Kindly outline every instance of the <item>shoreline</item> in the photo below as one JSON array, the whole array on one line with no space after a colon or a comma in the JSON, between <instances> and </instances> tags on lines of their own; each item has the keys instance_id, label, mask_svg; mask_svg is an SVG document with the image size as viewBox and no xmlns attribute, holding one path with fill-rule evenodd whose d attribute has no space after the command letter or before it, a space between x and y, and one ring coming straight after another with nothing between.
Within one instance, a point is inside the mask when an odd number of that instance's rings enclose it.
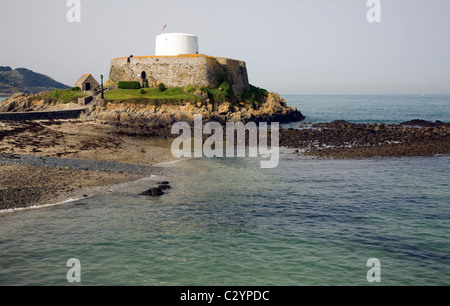
<instances>
[{"instance_id":1,"label":"shoreline","mask_svg":"<svg viewBox=\"0 0 450 306\"><path fill-rule=\"evenodd\" d=\"M74 192L68 192L57 197L52 200L48 200L41 203L35 203L34 205L22 207L16 207L4 209L0 209L0 216L5 214L50 207L67 204L96 196L107 194L113 192L123 186L138 184L139 182L150 181L146 188L158 187L158 181L164 181L168 178L161 174L150 174L148 175L144 175L128 180L119 180L111 184L102 186L89 186L83 189L77 190ZM154 167L162 167L166 165L170 165L183 161L180 159L162 162L154 165ZM154 183L152 187L152 183Z\"/></svg>"},{"instance_id":2,"label":"shoreline","mask_svg":"<svg viewBox=\"0 0 450 306\"><path fill-rule=\"evenodd\" d=\"M0 209L5 210L38 206L53 205L96 192L102 188L106 190L112 186L133 182L155 174L160 174L164 172L164 168L157 165L163 162L173 161L173 156L162 140L156 141L155 138L131 136L117 133L115 128L78 120L48 120L46 121L18 122L0 121L0 171L2 175L0 179Z\"/></svg>"},{"instance_id":3,"label":"shoreline","mask_svg":"<svg viewBox=\"0 0 450 306\"><path fill-rule=\"evenodd\" d=\"M0 180L0 211L10 211L16 209L21 209L34 208L42 206L49 206L74 200L88 197L108 190L117 185L136 181L143 178L143 175L137 175L110 173L86 170L76 170L66 169L62 170L46 167L7 165L0 165L3 176Z\"/></svg>"},{"instance_id":4,"label":"shoreline","mask_svg":"<svg viewBox=\"0 0 450 306\"><path fill-rule=\"evenodd\" d=\"M153 181L155 186L153 187L157 187L157 182L151 179L165 180L166 178L162 176L152 174L149 176L145 176L132 180L118 181L114 183L109 185L99 186L91 186L84 189L81 189L71 193L63 194L57 197L52 200L43 202L41 203L37 203L31 206L21 207L17 207L5 209L0 209L0 216L2 215L19 212L37 209L46 208L67 204L79 201L85 199L114 192L114 190L124 186L136 184L142 181ZM152 186L149 184L147 188L151 188Z\"/></svg>"},{"instance_id":5,"label":"shoreline","mask_svg":"<svg viewBox=\"0 0 450 306\"><path fill-rule=\"evenodd\" d=\"M151 136L113 126L78 120L43 120L19 122L0 121L0 210L0 214L61 204L104 193L118 186L148 179L155 175L164 176L163 172L164 166L181 161L174 158L170 150L172 137L167 137L167 128L154 129ZM318 123L309 125L299 122L299 129L280 129L280 147L293 150L293 154L316 158L353 159L396 157L433 156L450 154L450 124L441 122L412 121L393 125L375 124L356 124L344 121L336 121L329 123ZM157 187L149 184L146 188Z\"/></svg>"},{"instance_id":6,"label":"shoreline","mask_svg":"<svg viewBox=\"0 0 450 306\"><path fill-rule=\"evenodd\" d=\"M64 201L51 204L52 203L46 204L37 204L32 206L26 207L21 207L4 209L0 209L0 216L2 215L15 213L25 211L37 209L53 207L54 206L62 205L78 201L82 199L83 198L76 198L74 199L70 198Z\"/></svg>"}]
</instances>

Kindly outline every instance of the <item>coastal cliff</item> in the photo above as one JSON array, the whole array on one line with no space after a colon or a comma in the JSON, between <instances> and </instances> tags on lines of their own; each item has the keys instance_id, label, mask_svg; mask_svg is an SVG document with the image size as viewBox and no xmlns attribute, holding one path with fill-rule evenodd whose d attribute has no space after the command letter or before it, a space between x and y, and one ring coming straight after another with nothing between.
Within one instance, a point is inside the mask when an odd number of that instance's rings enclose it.
<instances>
[{"instance_id":1,"label":"coastal cliff","mask_svg":"<svg viewBox=\"0 0 450 306\"><path fill-rule=\"evenodd\" d=\"M213 103L207 98L197 102L183 101L176 103L165 103L157 100L153 101L136 99L119 101L107 100L100 100L91 104L81 116L81 120L90 121L138 130L168 127L174 123L182 121L192 123L194 115L201 114L205 122L212 121L224 124L228 122L278 122L283 123L300 121L305 118L300 111L287 105L286 101L276 93L268 93L263 102L250 104L231 102ZM56 101L49 101L47 92L36 95L18 94L0 103L0 112L14 112L53 111L80 108L76 99L68 103L63 103Z\"/></svg>"},{"instance_id":2,"label":"coastal cliff","mask_svg":"<svg viewBox=\"0 0 450 306\"><path fill-rule=\"evenodd\" d=\"M290 122L303 120L304 118L300 111L287 105L285 100L277 94L273 93L269 93L265 102L261 106L256 108L252 105L238 106L228 102L214 104L199 102L196 103L186 102L180 105L171 105L167 104L157 105L143 105L138 103L116 102L101 101L98 106L90 108L82 117L82 119L89 120L126 127L134 127L138 128L153 127L160 127L169 126L176 122L185 122L192 123L196 114L202 115L205 122L212 121L221 123L242 121L244 123L252 121L257 122Z\"/></svg>"}]
</instances>

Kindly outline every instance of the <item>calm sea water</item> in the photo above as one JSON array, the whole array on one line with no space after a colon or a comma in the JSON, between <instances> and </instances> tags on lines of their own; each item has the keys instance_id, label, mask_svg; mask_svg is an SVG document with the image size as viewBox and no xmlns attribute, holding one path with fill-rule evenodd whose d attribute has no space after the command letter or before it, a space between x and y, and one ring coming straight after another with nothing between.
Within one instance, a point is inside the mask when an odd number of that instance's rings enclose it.
<instances>
[{"instance_id":1,"label":"calm sea water","mask_svg":"<svg viewBox=\"0 0 450 306\"><path fill-rule=\"evenodd\" d=\"M356 123L399 123L415 119L421 119L431 121L439 120L445 122L450 122L450 95L427 95L423 96L413 95L379 95L375 96L363 95L340 95L336 96L324 95L283 95L289 105L296 107L307 117L306 122L330 122L336 120L345 120Z\"/></svg>"},{"instance_id":2,"label":"calm sea water","mask_svg":"<svg viewBox=\"0 0 450 306\"><path fill-rule=\"evenodd\" d=\"M450 285L450 155L424 158L380 158L361 160L323 160L300 157L284 149L279 166L274 169L261 169L257 159L192 159L169 165L170 171L166 178L174 188L161 198L150 198L138 196L155 178L113 188L109 194L52 207L0 215L0 285L66 285L67 259L78 258L81 263L81 285L367 285L367 259L378 258L381 263L381 285ZM321 120L327 116L310 111L319 106L311 102L300 109L309 117ZM389 107L380 111L389 119L393 116ZM405 119L424 118L421 113L416 115ZM303 96L287 97L300 102ZM437 113L448 116L448 103L445 111ZM378 111L374 109L372 117L376 118ZM424 112L430 114L434 112L428 108ZM424 119L446 120L432 117ZM322 109L329 109L322 102Z\"/></svg>"}]
</instances>

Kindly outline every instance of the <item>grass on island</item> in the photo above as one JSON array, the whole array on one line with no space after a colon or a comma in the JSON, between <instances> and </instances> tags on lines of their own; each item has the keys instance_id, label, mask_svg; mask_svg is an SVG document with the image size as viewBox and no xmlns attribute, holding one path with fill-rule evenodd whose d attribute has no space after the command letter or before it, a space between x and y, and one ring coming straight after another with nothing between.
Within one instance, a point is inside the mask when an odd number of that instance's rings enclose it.
<instances>
[{"instance_id":1,"label":"grass on island","mask_svg":"<svg viewBox=\"0 0 450 306\"><path fill-rule=\"evenodd\" d=\"M251 85L250 84L250 88L243 93L242 99L245 103L252 104L257 103L262 104L263 101L265 101L269 93L266 89L261 88Z\"/></svg>"},{"instance_id":2,"label":"grass on island","mask_svg":"<svg viewBox=\"0 0 450 306\"><path fill-rule=\"evenodd\" d=\"M147 105L160 105L164 104L179 105L188 101L192 103L202 102L203 98L194 93L201 92L208 95L208 98L213 102L219 103L236 101L230 85L226 82L222 82L218 87L213 89L202 87L189 86L185 88L181 87L159 88L123 89L106 90L104 94L106 100L112 102L123 102ZM76 103L78 99L88 96L77 87L66 90L57 90L41 93L29 98L30 101L39 100L43 99L45 104L53 104L60 103L65 104L73 102ZM262 104L268 94L267 90L250 85L250 88L244 92L240 100L246 104Z\"/></svg>"},{"instance_id":3,"label":"grass on island","mask_svg":"<svg viewBox=\"0 0 450 306\"><path fill-rule=\"evenodd\" d=\"M217 102L222 103L230 99L232 95L232 90L230 85L226 82L222 82L217 88L213 89L208 89L207 91L208 95L213 101Z\"/></svg>"},{"instance_id":4,"label":"grass on island","mask_svg":"<svg viewBox=\"0 0 450 306\"><path fill-rule=\"evenodd\" d=\"M216 88L209 88L196 86L178 87L174 87L166 88L162 82L158 88L127 89L122 88L111 90L105 92L105 99L109 101L118 102L129 102L137 104L146 104L157 105L166 104L179 105L186 101L193 102L202 102L203 98L194 93L202 92L202 96L207 95L211 102L216 103L232 102L233 103L241 101L247 104L262 106L268 95L268 91L264 89L250 85L249 89L245 91L239 101L233 95L233 91L228 82L224 81Z\"/></svg>"},{"instance_id":5,"label":"grass on island","mask_svg":"<svg viewBox=\"0 0 450 306\"><path fill-rule=\"evenodd\" d=\"M128 89L121 89L107 90L104 94L106 100L119 101L133 102L140 103L145 102L151 104L157 104L161 103L172 104L180 104L182 101L199 102L203 99L191 93L185 92L184 88L175 87L171 87L173 88L168 88L161 92L158 88Z\"/></svg>"},{"instance_id":6,"label":"grass on island","mask_svg":"<svg viewBox=\"0 0 450 306\"><path fill-rule=\"evenodd\" d=\"M42 99L44 100L44 104L59 103L65 104L73 102L76 103L78 102L78 98L82 98L88 96L84 92L76 90L70 89L66 90L56 90L48 92L44 92L30 98L32 100L38 100Z\"/></svg>"}]
</instances>

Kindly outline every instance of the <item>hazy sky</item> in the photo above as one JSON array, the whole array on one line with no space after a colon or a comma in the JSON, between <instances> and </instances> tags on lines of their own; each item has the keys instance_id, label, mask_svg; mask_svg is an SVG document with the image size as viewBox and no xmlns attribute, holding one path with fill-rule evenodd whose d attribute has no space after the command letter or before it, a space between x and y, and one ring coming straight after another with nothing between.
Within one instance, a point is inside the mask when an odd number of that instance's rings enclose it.
<instances>
[{"instance_id":1,"label":"hazy sky","mask_svg":"<svg viewBox=\"0 0 450 306\"><path fill-rule=\"evenodd\" d=\"M81 0L81 23L69 23L66 18L67 11L66 0L0 0L0 66L23 67L45 74L68 85L73 85L82 73L91 73L99 80L102 73L107 79L111 59L131 55L154 55L156 35L167 25L165 32L191 33L199 36L200 52L209 55L233 58L246 61L251 84L284 94L415 94L450 93L450 0L381 0L381 23L368 23L366 16L368 11L367 0L230 0L226 1L204 0Z\"/></svg>"}]
</instances>

